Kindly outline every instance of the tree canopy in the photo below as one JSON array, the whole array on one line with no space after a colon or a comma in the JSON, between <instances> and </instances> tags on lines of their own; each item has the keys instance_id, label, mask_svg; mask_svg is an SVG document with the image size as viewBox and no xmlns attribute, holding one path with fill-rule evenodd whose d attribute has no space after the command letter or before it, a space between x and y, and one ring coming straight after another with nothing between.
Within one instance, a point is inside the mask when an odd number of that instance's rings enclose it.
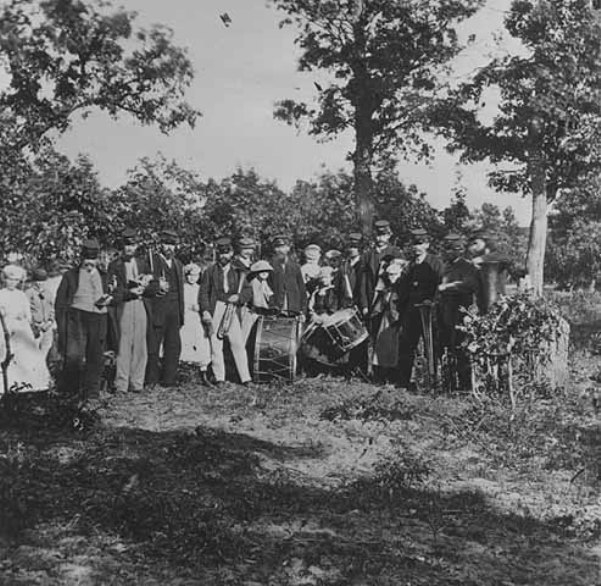
<instances>
[{"instance_id":1,"label":"tree canopy","mask_svg":"<svg viewBox=\"0 0 601 586\"><path fill-rule=\"evenodd\" d=\"M527 265L536 293L542 293L543 271L547 229L547 204L590 174L601 171L601 159L599 150L601 123L601 26L588 0L514 0L505 21L507 31L522 42L528 54L497 58L478 72L471 82L463 84L437 106L437 115L431 116L435 126L445 128L451 150L460 150L463 161L472 162L487 159L494 163L509 163L508 167L490 173L491 182L495 188L532 195L533 209ZM483 120L479 110L487 97L485 90L494 86L500 94L499 112L492 121Z\"/></svg>"},{"instance_id":2,"label":"tree canopy","mask_svg":"<svg viewBox=\"0 0 601 586\"><path fill-rule=\"evenodd\" d=\"M280 101L275 112L276 117L295 125L308 120L310 133L322 137L332 137L351 129L355 135L355 150L351 155L354 166L354 188L363 230L369 233L374 210L372 167L383 159L401 154L427 157L431 151L418 130L422 125L425 106L435 96L440 85L437 74L461 48L454 26L470 15L482 4L481 0L414 2L399 2L391 0L271 0L273 4L287 15L281 24L297 26L298 32L296 42L300 49L299 70L309 72L322 72L315 84L318 93L316 106L289 99ZM321 81L325 73L328 81Z\"/></svg>"},{"instance_id":3,"label":"tree canopy","mask_svg":"<svg viewBox=\"0 0 601 586\"><path fill-rule=\"evenodd\" d=\"M199 113L184 100L184 93L193 78L193 69L184 49L173 46L171 30L159 25L146 30L135 27L135 13L112 9L110 4L102 0L10 0L0 8L0 62L9 77L9 85L0 92L1 127L0 142L6 149L37 148L50 131L64 132L70 126L74 112L81 112L84 116L93 109L102 110L113 116L126 112L143 124L155 124L165 133L184 123L193 125Z\"/></svg>"}]
</instances>

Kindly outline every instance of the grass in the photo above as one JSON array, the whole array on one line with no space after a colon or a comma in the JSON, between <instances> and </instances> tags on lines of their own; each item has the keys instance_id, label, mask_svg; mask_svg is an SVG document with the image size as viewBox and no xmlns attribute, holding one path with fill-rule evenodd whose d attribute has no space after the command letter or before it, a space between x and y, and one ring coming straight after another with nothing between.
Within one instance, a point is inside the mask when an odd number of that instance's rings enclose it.
<instances>
[{"instance_id":1,"label":"grass","mask_svg":"<svg viewBox=\"0 0 601 586\"><path fill-rule=\"evenodd\" d=\"M535 394L512 414L498 397L479 405L469 396L439 396L326 378L302 379L293 385L265 385L251 392L233 385L223 391L207 390L189 379L176 389L111 398L95 415L66 409L56 397L12 404L0 424L0 584L97 585L145 584L277 586L308 585L589 585L598 583L601 527L599 497L601 436L594 393L585 374L596 364L590 353L577 352L573 361L573 387L562 393Z\"/></svg>"}]
</instances>

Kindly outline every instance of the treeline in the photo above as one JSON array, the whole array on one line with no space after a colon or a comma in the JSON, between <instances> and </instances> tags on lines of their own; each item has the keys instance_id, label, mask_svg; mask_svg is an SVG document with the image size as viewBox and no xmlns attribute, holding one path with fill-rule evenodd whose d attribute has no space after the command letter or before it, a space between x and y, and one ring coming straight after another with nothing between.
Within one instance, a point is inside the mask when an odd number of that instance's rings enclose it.
<instances>
[{"instance_id":1,"label":"treeline","mask_svg":"<svg viewBox=\"0 0 601 586\"><path fill-rule=\"evenodd\" d=\"M285 191L274 182L263 178L254 170L240 170L221 180L203 179L198 172L184 169L160 156L156 160L143 159L128 175L124 184L114 190L103 186L90 160L83 156L73 161L51 148L45 148L32 161L22 159L2 176L4 196L0 202L0 245L5 254L11 251L24 252L28 264L52 265L57 261L70 264L76 256L81 242L85 237L96 237L107 250L117 246L119 231L126 225L136 229L145 243L151 246L160 231L167 228L177 228L182 242L180 254L185 262L200 257L217 237L227 235L236 238L247 234L256 238L265 253L269 252L270 238L277 233L290 233L297 250L315 241L325 248L341 248L348 233L358 229L353 196L353 176L343 171L323 173L313 181L298 180L292 189ZM379 217L389 219L398 245L405 246L410 228L425 227L438 240L450 230L468 234L475 228L484 228L495 235L501 251L512 259L516 265L523 265L526 242L510 207L503 211L491 204L485 204L478 210L468 210L462 190L457 190L450 205L445 210L436 210L416 187L404 185L393 168L376 173L376 212Z\"/></svg>"}]
</instances>

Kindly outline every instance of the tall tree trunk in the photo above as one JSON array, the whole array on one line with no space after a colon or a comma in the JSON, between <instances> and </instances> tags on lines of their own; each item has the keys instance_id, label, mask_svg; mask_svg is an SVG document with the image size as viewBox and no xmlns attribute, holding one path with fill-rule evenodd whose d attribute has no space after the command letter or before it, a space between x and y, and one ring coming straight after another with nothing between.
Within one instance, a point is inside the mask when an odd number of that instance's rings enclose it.
<instances>
[{"instance_id":1,"label":"tall tree trunk","mask_svg":"<svg viewBox=\"0 0 601 586\"><path fill-rule=\"evenodd\" d=\"M354 106L355 151L353 155L354 171L354 186L357 214L363 235L367 239L371 235L375 210L373 177L372 172L374 141L373 115L376 108L372 91L372 81L365 62L367 41L365 26L365 5L363 0L357 0L355 18L353 26L355 39L359 54L362 58L356 60L353 67L355 85Z\"/></svg>"},{"instance_id":2,"label":"tall tree trunk","mask_svg":"<svg viewBox=\"0 0 601 586\"><path fill-rule=\"evenodd\" d=\"M371 168L372 164L371 141L371 137L361 136L358 128L357 130L356 149L354 156L354 185L356 202L358 213L358 218L361 225L361 230L365 237L369 237L371 233L372 229L375 207L373 192L373 180Z\"/></svg>"},{"instance_id":3,"label":"tall tree trunk","mask_svg":"<svg viewBox=\"0 0 601 586\"><path fill-rule=\"evenodd\" d=\"M542 296L544 280L544 263L547 233L547 196L545 163L544 156L539 146L531 148L529 156L529 170L532 192L532 217L530 227L529 242L527 256L527 270L533 290L534 295L538 297Z\"/></svg>"}]
</instances>

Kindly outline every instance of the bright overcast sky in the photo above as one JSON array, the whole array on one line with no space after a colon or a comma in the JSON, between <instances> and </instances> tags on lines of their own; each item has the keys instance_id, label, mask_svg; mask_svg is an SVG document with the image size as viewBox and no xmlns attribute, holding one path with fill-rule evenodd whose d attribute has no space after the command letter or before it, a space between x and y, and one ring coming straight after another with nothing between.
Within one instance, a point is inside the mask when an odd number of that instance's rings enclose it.
<instances>
[{"instance_id":1,"label":"bright overcast sky","mask_svg":"<svg viewBox=\"0 0 601 586\"><path fill-rule=\"evenodd\" d=\"M273 106L278 99L289 97L312 99L313 77L297 72L293 29L277 27L281 16L261 0L122 0L121 5L138 13L140 24L161 23L174 29L176 43L187 47L196 72L195 80L187 96L188 101L204 114L194 130L180 129L166 137L154 128L140 126L125 116L115 122L100 114L75 122L74 129L61 139L58 147L72 157L81 152L88 154L95 164L105 185L115 186L124 181L127 172L142 157L155 157L158 152L188 168L200 171L204 177L221 178L230 174L238 167L254 167L262 177L277 180L282 187L288 188L298 179L311 179L323 169L349 168L345 158L352 145L351 136L343 136L335 141L323 144L272 118ZM512 205L522 226L529 222L530 208L529 202L516 195L498 195L486 187L485 166L459 166L453 158L440 151L432 167L408 163L401 164L400 175L405 183L414 183L428 194L429 201L439 209L448 204L458 170L463 174L462 182L468 190L468 204L475 207L487 200L502 207ZM483 63L483 57L495 48L491 34L499 29L509 0L489 0L489 5L470 23L469 30L477 33L477 41L458 62L458 73L465 74ZM232 19L231 27L225 27L218 16L226 11Z\"/></svg>"}]
</instances>

